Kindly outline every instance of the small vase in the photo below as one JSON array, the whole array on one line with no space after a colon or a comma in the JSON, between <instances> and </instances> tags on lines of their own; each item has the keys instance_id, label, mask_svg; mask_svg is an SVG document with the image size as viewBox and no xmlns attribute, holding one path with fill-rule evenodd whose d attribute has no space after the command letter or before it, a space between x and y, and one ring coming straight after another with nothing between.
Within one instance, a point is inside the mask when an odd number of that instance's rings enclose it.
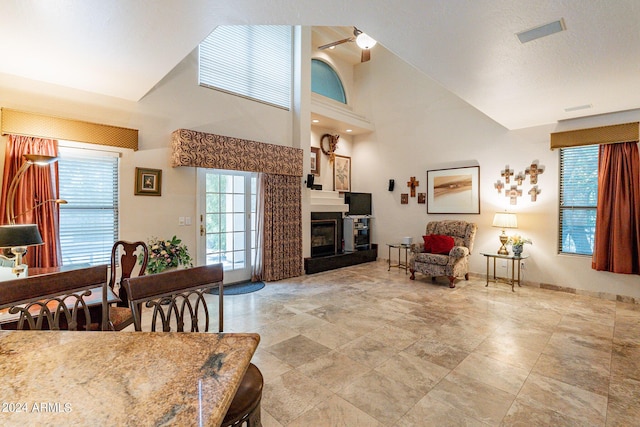
<instances>
[{"instance_id":1,"label":"small vase","mask_svg":"<svg viewBox=\"0 0 640 427\"><path fill-rule=\"evenodd\" d=\"M512 248L514 257L520 257L523 251L523 245L519 244L521 245L513 245Z\"/></svg>"}]
</instances>

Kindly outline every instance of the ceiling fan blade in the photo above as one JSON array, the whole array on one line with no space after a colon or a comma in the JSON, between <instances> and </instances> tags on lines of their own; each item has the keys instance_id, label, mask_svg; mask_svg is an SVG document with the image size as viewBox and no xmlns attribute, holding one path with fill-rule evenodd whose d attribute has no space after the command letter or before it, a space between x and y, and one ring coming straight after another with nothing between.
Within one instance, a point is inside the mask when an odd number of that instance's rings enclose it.
<instances>
[{"instance_id":1,"label":"ceiling fan blade","mask_svg":"<svg viewBox=\"0 0 640 427\"><path fill-rule=\"evenodd\" d=\"M345 43L355 41L354 37L350 37L348 38L329 43L318 47L318 50L322 50Z\"/></svg>"},{"instance_id":2,"label":"ceiling fan blade","mask_svg":"<svg viewBox=\"0 0 640 427\"><path fill-rule=\"evenodd\" d=\"M361 54L361 62L366 62L370 60L371 58L371 53L370 49L362 49Z\"/></svg>"}]
</instances>

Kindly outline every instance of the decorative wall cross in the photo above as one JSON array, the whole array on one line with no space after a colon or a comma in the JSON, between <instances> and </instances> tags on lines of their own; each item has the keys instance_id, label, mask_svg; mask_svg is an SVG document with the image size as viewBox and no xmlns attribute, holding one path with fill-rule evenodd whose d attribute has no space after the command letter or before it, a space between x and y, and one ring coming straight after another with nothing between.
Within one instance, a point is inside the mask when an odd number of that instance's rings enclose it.
<instances>
[{"instance_id":1,"label":"decorative wall cross","mask_svg":"<svg viewBox=\"0 0 640 427\"><path fill-rule=\"evenodd\" d=\"M540 194L541 190L536 186L535 186L531 188L528 193L531 197L531 201L534 202L537 200L537 195Z\"/></svg>"},{"instance_id":2,"label":"decorative wall cross","mask_svg":"<svg viewBox=\"0 0 640 427\"><path fill-rule=\"evenodd\" d=\"M524 173L520 172L514 177L514 179L517 183L517 185L521 186L523 182L526 178Z\"/></svg>"},{"instance_id":3,"label":"decorative wall cross","mask_svg":"<svg viewBox=\"0 0 640 427\"><path fill-rule=\"evenodd\" d=\"M415 177L411 177L410 179L411 180L407 182L407 186L410 187L410 193L411 197L415 197L416 195L416 187L419 186L419 181L416 180Z\"/></svg>"},{"instance_id":4,"label":"decorative wall cross","mask_svg":"<svg viewBox=\"0 0 640 427\"><path fill-rule=\"evenodd\" d=\"M537 184L538 176L544 172L544 169L540 167L534 162L530 166L526 168L525 173L526 174L530 176L530 183L533 184Z\"/></svg>"},{"instance_id":5,"label":"decorative wall cross","mask_svg":"<svg viewBox=\"0 0 640 427\"><path fill-rule=\"evenodd\" d=\"M516 205L517 203L517 197L523 196L522 195L522 190L518 189L516 185L512 185L510 189L507 191L505 191L505 196L510 198L510 204L512 205Z\"/></svg>"},{"instance_id":6,"label":"decorative wall cross","mask_svg":"<svg viewBox=\"0 0 640 427\"><path fill-rule=\"evenodd\" d=\"M499 194L502 193L502 189L504 188L504 184L499 180L495 183L494 184L494 188L496 188Z\"/></svg>"},{"instance_id":7,"label":"decorative wall cross","mask_svg":"<svg viewBox=\"0 0 640 427\"><path fill-rule=\"evenodd\" d=\"M510 177L514 175L514 173L513 169L509 169L509 165L505 165L505 170L501 171L501 176L504 177L506 185L510 183Z\"/></svg>"}]
</instances>

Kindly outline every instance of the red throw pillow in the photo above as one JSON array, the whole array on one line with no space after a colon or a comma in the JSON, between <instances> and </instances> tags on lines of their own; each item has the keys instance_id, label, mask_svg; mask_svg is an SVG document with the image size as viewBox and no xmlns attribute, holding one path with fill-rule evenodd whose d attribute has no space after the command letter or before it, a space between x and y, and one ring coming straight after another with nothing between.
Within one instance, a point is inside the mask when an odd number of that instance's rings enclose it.
<instances>
[{"instance_id":1,"label":"red throw pillow","mask_svg":"<svg viewBox=\"0 0 640 427\"><path fill-rule=\"evenodd\" d=\"M435 254L449 254L450 250L454 247L454 240L452 237L443 235L431 235L431 252Z\"/></svg>"},{"instance_id":2,"label":"red throw pillow","mask_svg":"<svg viewBox=\"0 0 640 427\"><path fill-rule=\"evenodd\" d=\"M425 235L423 236L424 244L424 252L429 253L432 251L432 236L434 235Z\"/></svg>"}]
</instances>

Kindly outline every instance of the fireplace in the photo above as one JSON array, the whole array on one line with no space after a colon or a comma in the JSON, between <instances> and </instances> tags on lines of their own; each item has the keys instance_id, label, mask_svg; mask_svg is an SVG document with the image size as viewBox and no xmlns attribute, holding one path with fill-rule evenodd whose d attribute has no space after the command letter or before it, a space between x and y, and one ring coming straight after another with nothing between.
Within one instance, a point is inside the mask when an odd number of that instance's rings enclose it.
<instances>
[{"instance_id":1,"label":"fireplace","mask_svg":"<svg viewBox=\"0 0 640 427\"><path fill-rule=\"evenodd\" d=\"M325 219L321 220L311 220L311 256L313 257L333 255L337 253L337 221L334 219Z\"/></svg>"}]
</instances>

